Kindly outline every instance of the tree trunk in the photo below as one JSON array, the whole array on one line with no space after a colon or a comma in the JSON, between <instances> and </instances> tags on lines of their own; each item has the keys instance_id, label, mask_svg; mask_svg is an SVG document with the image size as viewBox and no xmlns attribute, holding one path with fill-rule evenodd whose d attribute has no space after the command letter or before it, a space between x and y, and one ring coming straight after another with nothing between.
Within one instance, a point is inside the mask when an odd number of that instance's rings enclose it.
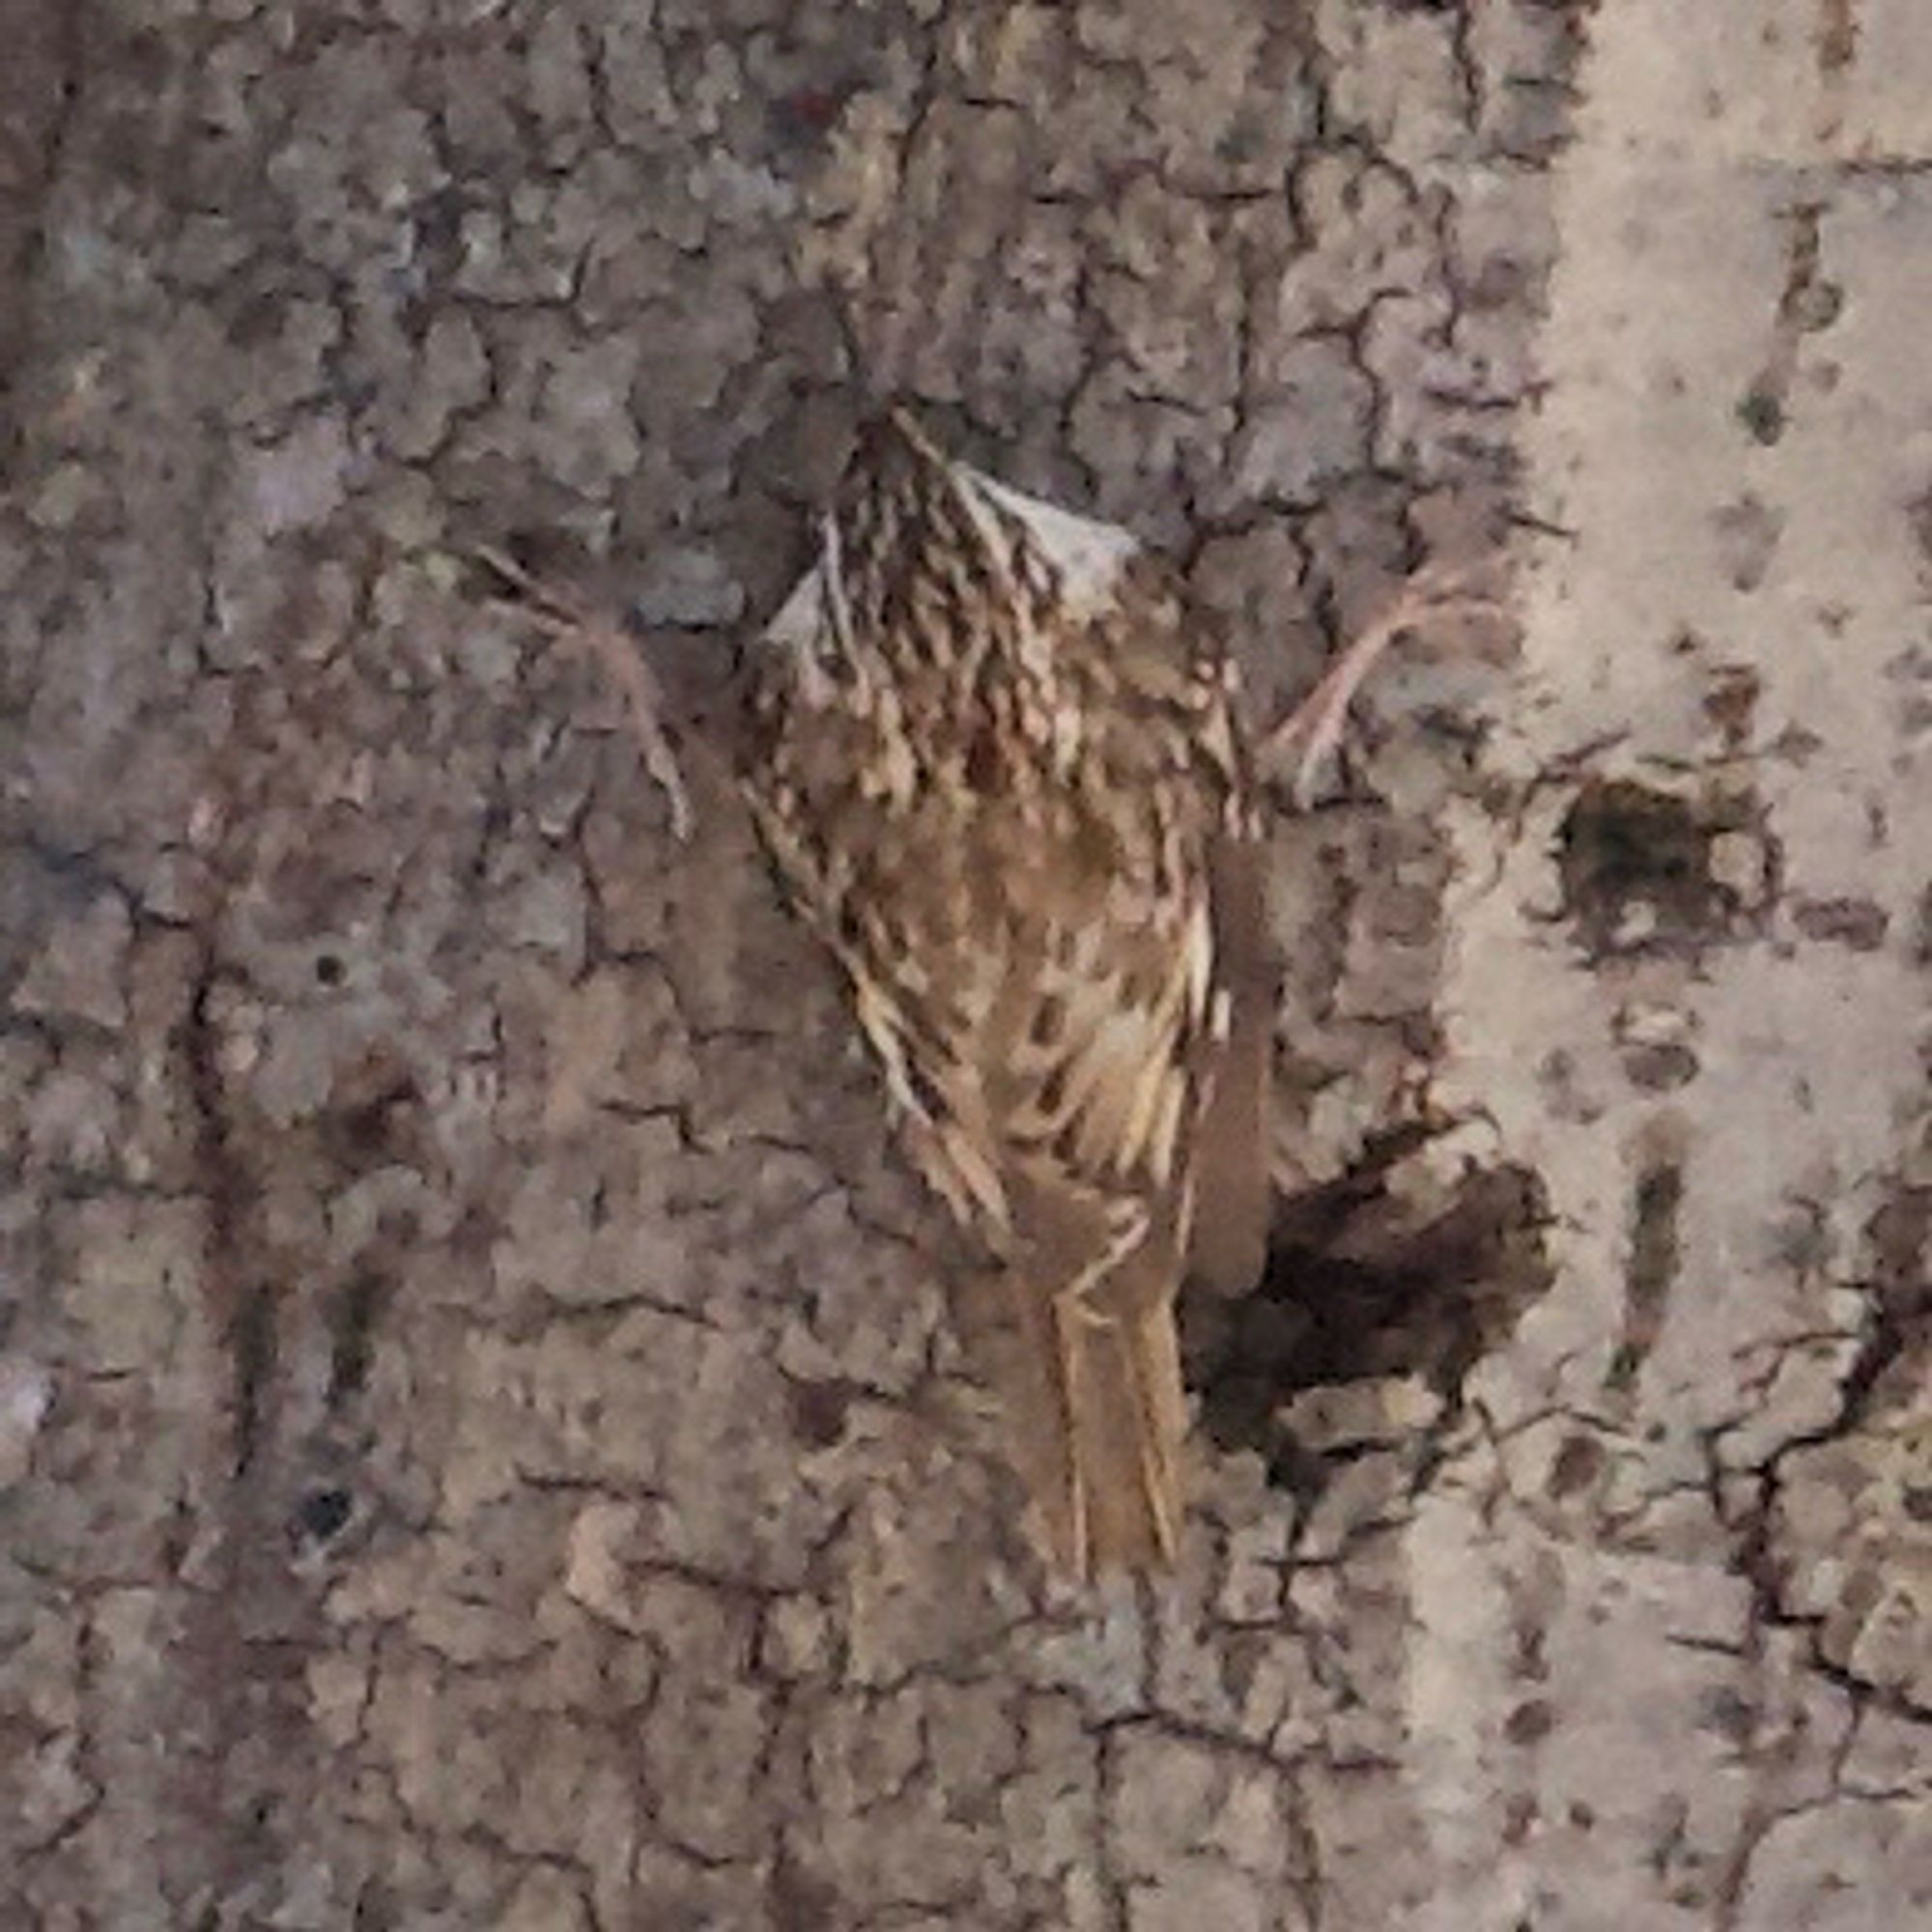
<instances>
[{"instance_id":1,"label":"tree trunk","mask_svg":"<svg viewBox=\"0 0 1932 1932\"><path fill-rule=\"evenodd\" d=\"M60 11L0 0L0 348L7 434L0 582L0 1921L43 1927L1401 1929L1902 1928L1932 1915L1927 990L1932 793L1932 46L1910 0L1718 6L1163 0L845 7L118 0ZM1282 1203L1267 1279L1246 1299L1187 1310L1198 1489L1178 1574L1076 1599L1043 1579L984 1393L982 1284L894 1155L831 978L777 903L715 762L693 747L698 830L682 845L598 674L487 608L460 565L473 544L555 532L602 557L655 651L706 686L782 592L858 406L892 389L981 464L1179 554L1273 709L1420 564L1515 559L1519 643L1424 638L1379 675L1329 794L1275 829Z\"/></svg>"}]
</instances>

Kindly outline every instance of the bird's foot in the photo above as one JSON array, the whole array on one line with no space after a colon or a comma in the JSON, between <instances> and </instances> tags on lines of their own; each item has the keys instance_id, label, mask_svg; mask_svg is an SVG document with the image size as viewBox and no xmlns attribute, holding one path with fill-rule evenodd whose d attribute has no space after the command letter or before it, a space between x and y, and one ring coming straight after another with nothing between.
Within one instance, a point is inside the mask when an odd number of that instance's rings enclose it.
<instances>
[{"instance_id":1,"label":"bird's foot","mask_svg":"<svg viewBox=\"0 0 1932 1932\"><path fill-rule=\"evenodd\" d=\"M491 600L491 607L507 617L529 624L554 641L587 656L620 695L630 729L647 773L666 794L673 835L681 841L690 838L696 818L675 748L664 723L664 696L657 674L636 647L621 619L573 589L540 579L500 549L477 545L472 555L508 589Z\"/></svg>"},{"instance_id":2,"label":"bird's foot","mask_svg":"<svg viewBox=\"0 0 1932 1932\"><path fill-rule=\"evenodd\" d=\"M1508 611L1491 571L1424 569L1406 581L1381 614L1344 647L1310 695L1264 737L1257 761L1264 781L1286 783L1297 810L1306 810L1314 799L1325 767L1338 751L1355 694L1387 650L1403 637L1435 623L1474 616L1507 618Z\"/></svg>"}]
</instances>

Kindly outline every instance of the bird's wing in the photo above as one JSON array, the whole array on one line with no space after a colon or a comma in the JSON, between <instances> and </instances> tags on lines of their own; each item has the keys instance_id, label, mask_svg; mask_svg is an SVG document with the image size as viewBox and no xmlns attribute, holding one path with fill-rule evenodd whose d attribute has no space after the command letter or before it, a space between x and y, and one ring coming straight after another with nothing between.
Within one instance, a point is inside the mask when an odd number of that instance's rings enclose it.
<instances>
[{"instance_id":1,"label":"bird's wing","mask_svg":"<svg viewBox=\"0 0 1932 1932\"><path fill-rule=\"evenodd\" d=\"M1264 849L1257 825L1239 824L1215 839L1210 860L1215 984L1227 1003L1225 1036L1214 1043L1204 1102L1194 1134L1192 1166L1197 1183L1187 1258L1189 1275L1219 1293L1235 1295L1253 1288L1264 1271L1272 1202L1269 1152L1273 1032L1279 986L1266 921Z\"/></svg>"},{"instance_id":2,"label":"bird's wing","mask_svg":"<svg viewBox=\"0 0 1932 1932\"><path fill-rule=\"evenodd\" d=\"M1035 1183L1103 1197L1117 1193L1148 1200L1174 1192L1183 1180L1201 1065L1200 1044L1212 1023L1212 926L1204 880L1181 880L1178 896L1156 905L1125 905L1109 918L1106 890L1066 895L1071 903L1052 905L1053 887L1037 915L1019 905L1009 929L1009 956L1015 964L993 1009L984 1064L1004 1163ZM1122 889L1111 895L1130 902L1139 895Z\"/></svg>"}]
</instances>

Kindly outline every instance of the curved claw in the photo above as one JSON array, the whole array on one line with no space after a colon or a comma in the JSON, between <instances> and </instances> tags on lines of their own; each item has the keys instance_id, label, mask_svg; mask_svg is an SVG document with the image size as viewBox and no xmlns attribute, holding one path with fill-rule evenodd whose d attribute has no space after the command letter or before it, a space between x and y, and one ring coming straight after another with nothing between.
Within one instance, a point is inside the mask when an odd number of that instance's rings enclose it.
<instances>
[{"instance_id":1,"label":"curved claw","mask_svg":"<svg viewBox=\"0 0 1932 1932\"><path fill-rule=\"evenodd\" d=\"M645 770L666 795L674 838L685 842L695 830L695 813L672 743L664 726L662 691L655 672L634 646L619 620L567 587L539 579L504 552L493 546L476 545L472 556L513 588L516 596L492 598L490 608L508 617L530 623L556 642L587 654L618 691Z\"/></svg>"},{"instance_id":2,"label":"curved claw","mask_svg":"<svg viewBox=\"0 0 1932 1932\"><path fill-rule=\"evenodd\" d=\"M1339 748L1351 704L1363 682L1391 645L1439 613L1507 615L1507 607L1496 593L1481 587L1482 573L1474 569L1424 571L1409 579L1381 615L1347 644L1307 697L1262 740L1257 761L1264 777L1278 781L1291 764L1290 791L1297 810L1306 810L1312 803L1323 769Z\"/></svg>"}]
</instances>

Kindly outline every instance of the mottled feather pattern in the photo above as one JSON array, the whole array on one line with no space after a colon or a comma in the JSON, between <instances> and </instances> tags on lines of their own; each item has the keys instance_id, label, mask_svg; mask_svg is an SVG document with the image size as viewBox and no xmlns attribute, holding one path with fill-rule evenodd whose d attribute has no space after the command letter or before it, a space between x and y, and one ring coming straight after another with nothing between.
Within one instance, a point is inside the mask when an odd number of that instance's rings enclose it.
<instances>
[{"instance_id":1,"label":"mottled feather pattern","mask_svg":"<svg viewBox=\"0 0 1932 1932\"><path fill-rule=\"evenodd\" d=\"M1171 1559L1178 1528L1182 1400L1172 1313L1195 1211L1197 1130L1225 1067L1235 1003L1266 980L1223 955L1230 930L1260 937L1260 919L1215 903L1227 868L1221 855L1253 844L1254 823L1229 669L1212 638L1190 616L1176 579L1124 531L1036 500L942 455L897 412L869 426L821 528L818 558L768 630L752 696L748 795L776 868L850 980L859 1025L881 1062L909 1152L938 1192L1002 1261L1043 1363L1049 1451L1031 1472L1057 1557L1074 1573Z\"/></svg>"}]
</instances>

